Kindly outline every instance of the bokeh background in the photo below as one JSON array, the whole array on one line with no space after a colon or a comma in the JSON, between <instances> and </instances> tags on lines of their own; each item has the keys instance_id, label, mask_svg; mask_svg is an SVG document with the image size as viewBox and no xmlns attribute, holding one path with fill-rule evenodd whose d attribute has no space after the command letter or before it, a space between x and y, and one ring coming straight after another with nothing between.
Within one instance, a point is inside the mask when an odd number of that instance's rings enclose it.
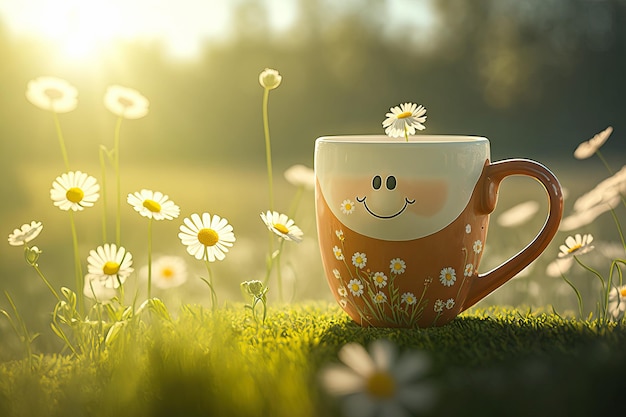
<instances>
[{"instance_id":1,"label":"bokeh background","mask_svg":"<svg viewBox=\"0 0 626 417\"><path fill-rule=\"evenodd\" d=\"M616 171L626 162L626 103L626 0L388 0L125 0L0 0L0 231L7 234L23 223L42 220L45 229L35 243L44 251L39 265L55 286L73 286L71 239L68 214L55 208L49 198L50 184L64 169L51 115L29 104L24 95L28 81L44 74L66 79L80 90L77 110L60 116L72 168L99 177L98 150L101 144L112 149L115 117L102 106L106 86L117 84L137 89L151 101L147 117L122 123L121 168L123 195L144 188L165 192L182 208L181 219L154 224L154 252L187 257L190 270L189 281L178 290L154 294L171 303L209 303L208 291L199 278L204 267L186 254L176 235L182 216L205 211L229 218L238 240L226 259L213 268L221 300L240 301L239 282L263 277L268 234L258 215L268 207L259 73L268 66L282 73L284 83L270 94L270 122L278 211L288 211L296 190L280 174L293 164L313 165L314 138L331 134L382 134L381 122L390 107L409 100L428 107L427 134L477 134L491 139L493 160L520 156L541 161L555 172L568 192L566 215L572 201L609 175L597 158L575 161L572 154L576 146L611 124L615 131L602 150ZM283 259L286 290L290 300L331 299L320 267L315 232L313 193L305 190L295 217L307 237L301 245L286 245ZM576 309L575 294L558 278L545 276L545 268L568 233L560 232L552 245L530 270L482 302L543 307L554 305L561 311ZM524 201L536 200L542 207L537 216L515 229L492 223L482 270L496 265L526 245L544 221L545 194L532 180L513 178L504 182L497 214ZM54 301L36 275L22 260L21 249L0 245L0 288L10 293L31 327L46 334ZM122 241L135 257L136 270L146 263L147 222L125 204ZM594 262L606 273L607 259L619 237L608 213L578 232L592 232L599 243ZM76 216L81 250L86 261L89 250L101 244L100 221L104 208L100 204ZM572 269L571 278L585 293L587 310L594 310L597 279ZM0 338L8 340L8 325L0 319ZM134 285L140 299L143 286L135 279ZM0 307L8 308L2 295Z\"/></svg>"}]
</instances>

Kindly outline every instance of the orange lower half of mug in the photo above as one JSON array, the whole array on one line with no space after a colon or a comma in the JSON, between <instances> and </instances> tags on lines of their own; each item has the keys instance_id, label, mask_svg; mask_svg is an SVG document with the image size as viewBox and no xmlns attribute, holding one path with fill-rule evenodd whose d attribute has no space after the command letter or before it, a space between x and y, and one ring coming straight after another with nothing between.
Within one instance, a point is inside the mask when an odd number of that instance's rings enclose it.
<instances>
[{"instance_id":1,"label":"orange lower half of mug","mask_svg":"<svg viewBox=\"0 0 626 417\"><path fill-rule=\"evenodd\" d=\"M483 253L489 216L479 212L475 190L465 210L450 224L434 234L413 240L399 241L382 240L362 235L346 227L331 211L318 186L316 206L319 244L326 277L330 288L337 302L354 321L363 326L388 327L426 327L446 324L464 310L464 303L472 283L479 278L477 271ZM384 228L384 220L377 219L381 224Z\"/></svg>"}]
</instances>

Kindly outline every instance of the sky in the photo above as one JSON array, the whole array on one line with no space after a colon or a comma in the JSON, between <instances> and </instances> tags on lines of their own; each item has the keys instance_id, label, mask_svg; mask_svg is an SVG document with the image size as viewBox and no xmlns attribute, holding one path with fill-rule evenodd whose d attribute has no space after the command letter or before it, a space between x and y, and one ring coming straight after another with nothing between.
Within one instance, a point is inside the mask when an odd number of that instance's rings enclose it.
<instances>
[{"instance_id":1,"label":"sky","mask_svg":"<svg viewBox=\"0 0 626 417\"><path fill-rule=\"evenodd\" d=\"M196 57L206 40L217 40L229 37L231 10L243 0L0 0L0 18L11 34L45 39L50 43L57 46L67 58L80 59L106 47L116 40L157 40L163 43L167 53L173 57L186 59ZM429 11L429 1L390 0L385 3L393 17L391 27L399 27L404 24L413 25L427 24L433 15ZM298 14L297 0L261 0L266 4L272 29L279 32L290 28ZM344 13L359 7L364 3L357 0L320 0L335 9L333 13Z\"/></svg>"}]
</instances>

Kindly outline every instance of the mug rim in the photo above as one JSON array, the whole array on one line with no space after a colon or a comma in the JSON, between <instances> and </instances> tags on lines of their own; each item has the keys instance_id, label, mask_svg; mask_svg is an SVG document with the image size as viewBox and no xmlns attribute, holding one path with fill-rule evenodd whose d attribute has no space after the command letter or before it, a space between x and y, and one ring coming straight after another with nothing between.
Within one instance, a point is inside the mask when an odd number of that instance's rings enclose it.
<instances>
[{"instance_id":1,"label":"mug rim","mask_svg":"<svg viewBox=\"0 0 626 417\"><path fill-rule=\"evenodd\" d=\"M483 136L469 135L455 135L441 134L415 135L409 136L408 142L403 138L392 138L386 135L377 134L373 135L367 134L357 134L353 135L331 135L318 137L315 142L338 143L349 143L362 144L369 143L392 144L398 144L406 146L408 144L432 144L455 143L471 143L488 142L487 138Z\"/></svg>"}]
</instances>

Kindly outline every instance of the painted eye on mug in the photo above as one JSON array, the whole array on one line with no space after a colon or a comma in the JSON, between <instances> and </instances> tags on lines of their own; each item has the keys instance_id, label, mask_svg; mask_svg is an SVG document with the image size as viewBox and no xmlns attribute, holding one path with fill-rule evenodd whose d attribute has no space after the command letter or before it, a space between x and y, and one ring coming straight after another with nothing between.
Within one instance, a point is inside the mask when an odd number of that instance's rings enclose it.
<instances>
[{"instance_id":1,"label":"painted eye on mug","mask_svg":"<svg viewBox=\"0 0 626 417\"><path fill-rule=\"evenodd\" d=\"M375 190L377 190L381 188L382 184L382 179L379 175L375 175L372 181L372 185Z\"/></svg>"},{"instance_id":2,"label":"painted eye on mug","mask_svg":"<svg viewBox=\"0 0 626 417\"><path fill-rule=\"evenodd\" d=\"M393 176L388 176L386 180L386 186L388 190L392 190L396 188L397 182L395 176L391 175Z\"/></svg>"}]
</instances>

